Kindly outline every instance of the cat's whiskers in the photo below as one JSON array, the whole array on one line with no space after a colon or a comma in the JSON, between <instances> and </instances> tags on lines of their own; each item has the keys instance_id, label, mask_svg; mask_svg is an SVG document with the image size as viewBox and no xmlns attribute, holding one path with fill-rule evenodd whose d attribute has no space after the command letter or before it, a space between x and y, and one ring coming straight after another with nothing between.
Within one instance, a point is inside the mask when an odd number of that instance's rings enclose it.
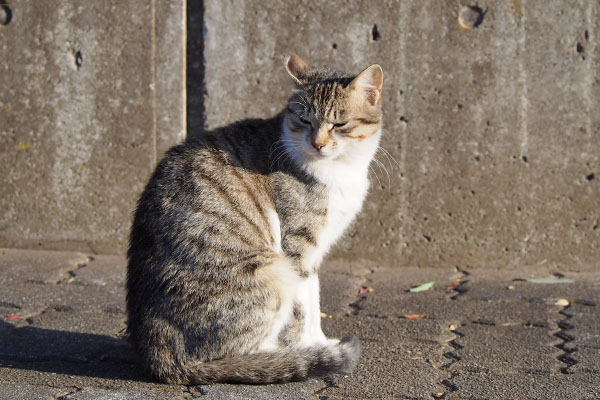
<instances>
[{"instance_id":1,"label":"cat's whiskers","mask_svg":"<svg viewBox=\"0 0 600 400\"><path fill-rule=\"evenodd\" d=\"M381 182L377 174L371 165L369 165L369 169L375 176L380 186L382 186L381 183ZM369 175L370 177L370 174Z\"/></svg>"},{"instance_id":2,"label":"cat's whiskers","mask_svg":"<svg viewBox=\"0 0 600 400\"><path fill-rule=\"evenodd\" d=\"M394 157L384 148L380 146L378 146L378 150L380 150L384 155L386 157L391 168L393 169L392 161L400 168L401 168L400 164L396 161Z\"/></svg>"},{"instance_id":3,"label":"cat's whiskers","mask_svg":"<svg viewBox=\"0 0 600 400\"><path fill-rule=\"evenodd\" d=\"M373 161L386 173L388 180L388 190L391 190L391 178L389 173L387 170L387 169L383 163L374 157L373 156Z\"/></svg>"},{"instance_id":4,"label":"cat's whiskers","mask_svg":"<svg viewBox=\"0 0 600 400\"><path fill-rule=\"evenodd\" d=\"M307 104L299 102L291 101L287 104L297 104L301 106L303 108L308 108L307 105Z\"/></svg>"},{"instance_id":5,"label":"cat's whiskers","mask_svg":"<svg viewBox=\"0 0 600 400\"><path fill-rule=\"evenodd\" d=\"M280 140L276 140L272 145L269 154L269 170L271 170L272 171L276 161L277 161L286 150L285 149L285 144Z\"/></svg>"},{"instance_id":6,"label":"cat's whiskers","mask_svg":"<svg viewBox=\"0 0 600 400\"><path fill-rule=\"evenodd\" d=\"M286 145L286 143L296 144L296 140L286 139L280 139L273 143L270 153L269 157L271 161L270 162L269 169L272 171L276 162L278 168L281 168L281 160L283 159L288 160L288 148ZM273 158L272 153L277 152Z\"/></svg>"}]
</instances>

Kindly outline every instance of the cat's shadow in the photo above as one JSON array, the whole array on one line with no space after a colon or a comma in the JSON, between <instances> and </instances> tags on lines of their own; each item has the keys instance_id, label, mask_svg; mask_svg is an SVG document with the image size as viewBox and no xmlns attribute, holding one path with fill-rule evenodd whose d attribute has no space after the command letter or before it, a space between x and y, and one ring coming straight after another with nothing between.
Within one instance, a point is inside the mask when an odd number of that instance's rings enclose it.
<instances>
[{"instance_id":1,"label":"cat's shadow","mask_svg":"<svg viewBox=\"0 0 600 400\"><path fill-rule=\"evenodd\" d=\"M139 368L133 350L127 341L120 338L103 335L48 329L31 326L17 327L0 320L0 367L51 373L108 379L129 380L145 382L151 381Z\"/></svg>"}]
</instances>

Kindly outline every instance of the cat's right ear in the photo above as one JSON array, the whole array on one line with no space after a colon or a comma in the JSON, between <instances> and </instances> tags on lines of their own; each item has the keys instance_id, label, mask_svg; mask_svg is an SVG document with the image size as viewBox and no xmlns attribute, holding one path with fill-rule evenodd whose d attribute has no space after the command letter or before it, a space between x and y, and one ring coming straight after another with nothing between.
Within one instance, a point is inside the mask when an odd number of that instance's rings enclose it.
<instances>
[{"instance_id":1,"label":"cat's right ear","mask_svg":"<svg viewBox=\"0 0 600 400\"><path fill-rule=\"evenodd\" d=\"M365 99L373 106L378 103L381 96L383 80L383 72L381 67L377 64L373 64L360 73L350 84L349 87L362 98Z\"/></svg>"},{"instance_id":2,"label":"cat's right ear","mask_svg":"<svg viewBox=\"0 0 600 400\"><path fill-rule=\"evenodd\" d=\"M307 63L295 53L293 51L284 61L285 66L288 73L294 80L297 84L302 84L305 76L310 68L309 64Z\"/></svg>"}]
</instances>

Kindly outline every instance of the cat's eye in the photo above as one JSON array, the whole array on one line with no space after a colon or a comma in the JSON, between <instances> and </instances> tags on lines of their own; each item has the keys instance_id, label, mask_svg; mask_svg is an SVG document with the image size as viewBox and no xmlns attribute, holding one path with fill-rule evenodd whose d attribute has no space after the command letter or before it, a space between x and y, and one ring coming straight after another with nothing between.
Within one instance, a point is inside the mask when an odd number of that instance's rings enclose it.
<instances>
[{"instance_id":1,"label":"cat's eye","mask_svg":"<svg viewBox=\"0 0 600 400\"><path fill-rule=\"evenodd\" d=\"M298 117L300 121L304 124L309 125L311 125L310 121L309 121L306 119L302 117Z\"/></svg>"},{"instance_id":2,"label":"cat's eye","mask_svg":"<svg viewBox=\"0 0 600 400\"><path fill-rule=\"evenodd\" d=\"M333 127L336 128L341 128L345 126L346 124L347 126L347 122L343 122L345 123L339 123L333 124Z\"/></svg>"}]
</instances>

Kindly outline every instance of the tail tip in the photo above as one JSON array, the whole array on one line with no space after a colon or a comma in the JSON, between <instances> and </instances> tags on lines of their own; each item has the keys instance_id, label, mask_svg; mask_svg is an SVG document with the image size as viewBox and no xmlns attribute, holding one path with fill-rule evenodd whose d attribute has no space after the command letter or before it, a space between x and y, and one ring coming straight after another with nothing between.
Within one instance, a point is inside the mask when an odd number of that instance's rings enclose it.
<instances>
[{"instance_id":1,"label":"tail tip","mask_svg":"<svg viewBox=\"0 0 600 400\"><path fill-rule=\"evenodd\" d=\"M351 373L355 368L360 358L362 348L361 344L359 340L356 336L347 336L342 338L339 345L346 359L346 362L341 372L345 374Z\"/></svg>"}]
</instances>

